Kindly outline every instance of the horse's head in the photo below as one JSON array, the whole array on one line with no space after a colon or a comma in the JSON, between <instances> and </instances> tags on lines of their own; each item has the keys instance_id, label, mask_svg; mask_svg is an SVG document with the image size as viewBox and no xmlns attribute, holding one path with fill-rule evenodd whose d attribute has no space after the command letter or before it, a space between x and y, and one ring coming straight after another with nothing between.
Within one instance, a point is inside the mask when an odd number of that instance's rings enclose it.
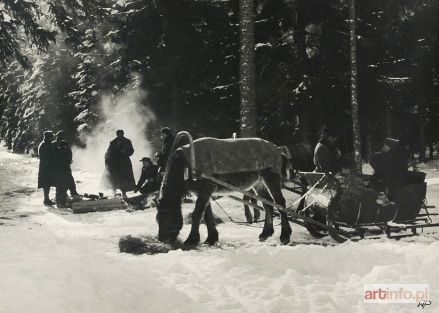
<instances>
[{"instance_id":1,"label":"horse's head","mask_svg":"<svg viewBox=\"0 0 439 313\"><path fill-rule=\"evenodd\" d=\"M185 177L185 169L189 166L182 152L182 151L178 150L170 156L169 162L170 162L161 187L160 198L158 202L156 219L158 223L159 227L158 239L163 242L171 243L175 242L178 235L183 225L183 222L181 208L181 202L186 190Z\"/></svg>"}]
</instances>

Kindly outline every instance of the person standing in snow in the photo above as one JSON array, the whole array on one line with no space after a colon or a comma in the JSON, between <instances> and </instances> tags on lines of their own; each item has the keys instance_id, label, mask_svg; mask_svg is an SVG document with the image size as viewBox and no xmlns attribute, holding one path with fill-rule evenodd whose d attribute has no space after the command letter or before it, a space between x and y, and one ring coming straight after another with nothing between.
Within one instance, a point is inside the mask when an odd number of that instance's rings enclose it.
<instances>
[{"instance_id":1,"label":"person standing in snow","mask_svg":"<svg viewBox=\"0 0 439 313\"><path fill-rule=\"evenodd\" d=\"M329 172L334 174L340 171L340 152L336 147L337 135L335 131L331 128L326 128L322 133L319 141L315 148L313 162L314 160L315 170L318 172L328 173Z\"/></svg>"},{"instance_id":2,"label":"person standing in snow","mask_svg":"<svg viewBox=\"0 0 439 313\"><path fill-rule=\"evenodd\" d=\"M124 130L117 130L115 139L111 141L109 146L105 155L105 164L106 170L103 179L105 184L116 192L116 189L121 189L123 197L126 197L126 191L132 191L136 187L131 160L130 159L134 152L131 140L124 137Z\"/></svg>"},{"instance_id":3,"label":"person standing in snow","mask_svg":"<svg viewBox=\"0 0 439 313\"><path fill-rule=\"evenodd\" d=\"M157 158L157 164L159 167L159 177L160 181L161 181L164 171L165 173L167 161L171 152L171 149L174 142L175 137L173 135L170 128L169 127L165 127L161 129L162 149L161 151L156 153L155 157Z\"/></svg>"},{"instance_id":4,"label":"person standing in snow","mask_svg":"<svg viewBox=\"0 0 439 313\"><path fill-rule=\"evenodd\" d=\"M150 158L144 157L140 160L143 164L142 171L140 178L134 191L135 193L139 190L142 195L146 195L153 192L158 190L160 187L158 180L158 166L154 164Z\"/></svg>"},{"instance_id":5,"label":"person standing in snow","mask_svg":"<svg viewBox=\"0 0 439 313\"><path fill-rule=\"evenodd\" d=\"M71 195L73 198L80 197L76 189L76 185L73 177L71 168L72 158L72 152L67 141L65 139L65 131L61 130L56 134L56 140L52 142L52 146L54 158L55 179L56 191L56 200L57 206L61 207L66 206L67 198L67 190L70 190Z\"/></svg>"},{"instance_id":6,"label":"person standing in snow","mask_svg":"<svg viewBox=\"0 0 439 313\"><path fill-rule=\"evenodd\" d=\"M38 188L43 188L44 198L43 204L49 206L55 203L49 199L50 186L54 186L54 173L53 160L54 162L52 147L51 143L53 138L53 132L49 130L43 133L43 140L40 144L38 148L38 155L40 159L38 177Z\"/></svg>"}]
</instances>

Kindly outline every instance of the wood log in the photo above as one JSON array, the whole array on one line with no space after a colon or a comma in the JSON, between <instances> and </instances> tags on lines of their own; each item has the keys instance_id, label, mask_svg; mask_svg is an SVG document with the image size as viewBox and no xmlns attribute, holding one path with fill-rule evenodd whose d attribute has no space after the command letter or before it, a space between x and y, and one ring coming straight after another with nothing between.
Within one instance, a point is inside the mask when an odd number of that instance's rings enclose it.
<instances>
[{"instance_id":1,"label":"wood log","mask_svg":"<svg viewBox=\"0 0 439 313\"><path fill-rule=\"evenodd\" d=\"M94 212L101 212L126 209L126 205L122 199L118 198L114 198L110 199L86 200L83 201L72 203L72 212L76 214Z\"/></svg>"}]
</instances>

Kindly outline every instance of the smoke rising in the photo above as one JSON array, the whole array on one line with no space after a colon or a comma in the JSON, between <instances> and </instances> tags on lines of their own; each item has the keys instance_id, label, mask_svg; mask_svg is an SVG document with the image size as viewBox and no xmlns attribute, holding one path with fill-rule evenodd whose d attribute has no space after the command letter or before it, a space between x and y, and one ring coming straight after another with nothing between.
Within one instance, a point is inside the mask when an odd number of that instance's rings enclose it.
<instances>
[{"instance_id":1,"label":"smoke rising","mask_svg":"<svg viewBox=\"0 0 439 313\"><path fill-rule=\"evenodd\" d=\"M146 131L148 123L155 119L154 114L142 104L146 97L146 92L142 90L136 85L130 89L117 96L110 95L102 96L100 104L100 112L103 121L96 126L85 139L86 147L85 149L74 147L73 152L74 168L86 171L94 176L96 181L90 182L94 185L89 187L95 190L99 190L99 180L105 168L104 156L109 144L116 136L116 130L120 129L124 130L125 137L131 140L134 148L134 153L131 157L135 179L137 180L140 174L141 168L141 162L138 161L144 156L150 156L152 148L148 140Z\"/></svg>"}]
</instances>

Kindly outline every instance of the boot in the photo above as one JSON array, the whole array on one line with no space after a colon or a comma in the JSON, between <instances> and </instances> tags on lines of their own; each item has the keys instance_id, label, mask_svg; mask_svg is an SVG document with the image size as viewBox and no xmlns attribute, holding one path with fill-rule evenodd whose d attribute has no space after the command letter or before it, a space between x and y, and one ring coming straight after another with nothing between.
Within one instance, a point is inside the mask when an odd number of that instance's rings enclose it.
<instances>
[{"instance_id":1,"label":"boot","mask_svg":"<svg viewBox=\"0 0 439 313\"><path fill-rule=\"evenodd\" d=\"M43 203L44 203L45 206L53 206L55 203L49 199L45 199Z\"/></svg>"}]
</instances>

